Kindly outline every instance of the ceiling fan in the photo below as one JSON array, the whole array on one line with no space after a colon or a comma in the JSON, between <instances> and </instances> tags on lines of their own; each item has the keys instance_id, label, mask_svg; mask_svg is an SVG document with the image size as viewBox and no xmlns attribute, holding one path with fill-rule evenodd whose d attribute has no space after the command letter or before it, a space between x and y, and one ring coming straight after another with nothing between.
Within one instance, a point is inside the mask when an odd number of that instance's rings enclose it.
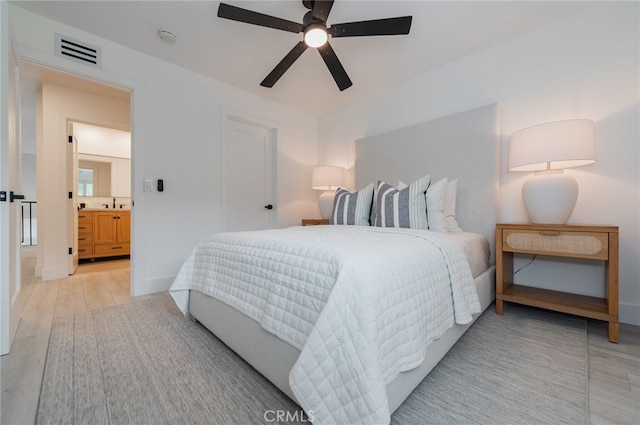
<instances>
[{"instance_id":1,"label":"ceiling fan","mask_svg":"<svg viewBox=\"0 0 640 425\"><path fill-rule=\"evenodd\" d=\"M412 16L390 18L335 24L328 27L326 23L334 1L303 0L304 7L311 10L304 15L302 24L245 9L224 3L220 3L217 17L290 32L304 34L303 40L296 44L293 48L276 66L271 72L259 85L266 87L272 87L309 46L317 48L341 92L353 84L328 41L329 34L332 38L343 37L393 35L408 34L411 26Z\"/></svg>"}]
</instances>

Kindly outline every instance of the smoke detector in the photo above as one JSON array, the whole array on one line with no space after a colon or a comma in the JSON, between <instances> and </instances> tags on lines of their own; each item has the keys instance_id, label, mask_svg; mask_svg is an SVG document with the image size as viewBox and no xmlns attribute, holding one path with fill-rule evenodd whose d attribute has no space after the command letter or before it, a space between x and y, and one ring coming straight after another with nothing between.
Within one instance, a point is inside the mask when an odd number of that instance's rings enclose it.
<instances>
[{"instance_id":1,"label":"smoke detector","mask_svg":"<svg viewBox=\"0 0 640 425\"><path fill-rule=\"evenodd\" d=\"M158 32L158 36L165 42L169 44L173 44L176 42L176 38L175 34L174 34L169 31L163 30L159 30Z\"/></svg>"}]
</instances>

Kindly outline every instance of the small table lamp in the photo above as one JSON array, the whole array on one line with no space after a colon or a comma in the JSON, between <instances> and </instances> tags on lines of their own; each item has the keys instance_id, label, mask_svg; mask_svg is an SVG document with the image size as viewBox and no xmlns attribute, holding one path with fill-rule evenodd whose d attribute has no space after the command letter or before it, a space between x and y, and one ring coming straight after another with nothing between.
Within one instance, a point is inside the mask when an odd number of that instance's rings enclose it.
<instances>
[{"instance_id":1,"label":"small table lamp","mask_svg":"<svg viewBox=\"0 0 640 425\"><path fill-rule=\"evenodd\" d=\"M343 167L335 166L318 166L313 169L312 178L312 188L316 190L322 190L323 192L319 198L319 206L322 219L329 219L332 213L335 190L344 184L345 176L345 170Z\"/></svg>"},{"instance_id":2,"label":"small table lamp","mask_svg":"<svg viewBox=\"0 0 640 425\"><path fill-rule=\"evenodd\" d=\"M511 135L509 145L509 171L535 171L535 176L524 183L522 190L523 199L527 213L532 223L541 224L566 224L574 209L578 194L578 185L576 179L563 173L563 168L587 165L595 162L594 122L583 118L542 124L517 131Z\"/></svg>"}]
</instances>

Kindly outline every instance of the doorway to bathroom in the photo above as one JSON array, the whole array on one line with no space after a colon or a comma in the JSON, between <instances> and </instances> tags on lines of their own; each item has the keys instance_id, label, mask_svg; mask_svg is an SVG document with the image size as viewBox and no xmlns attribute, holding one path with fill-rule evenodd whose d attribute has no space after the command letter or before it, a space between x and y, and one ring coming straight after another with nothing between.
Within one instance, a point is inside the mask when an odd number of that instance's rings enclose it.
<instances>
[{"instance_id":1,"label":"doorway to bathroom","mask_svg":"<svg viewBox=\"0 0 640 425\"><path fill-rule=\"evenodd\" d=\"M24 62L20 68L22 86L23 134L24 153L23 158L23 173L26 181L32 181L31 193L38 206L37 230L40 237L36 246L37 257L35 274L45 280L59 279L74 273L79 256L77 213L81 203L100 205L103 199L113 212L113 199L116 198L116 205L128 210L131 204L131 140L129 132L131 127L131 91L37 65ZM83 159L83 147L78 151L79 142L90 139L90 134L96 127L116 133L128 135L128 154L111 154L100 152L91 157ZM89 184L85 179L78 179L78 158L90 162L85 168L95 173L96 181ZM60 181L60 173L66 174L65 196L61 198L59 191L51 190L50 181ZM128 243L131 228L129 220L125 234ZM119 160L108 161L109 155ZM83 240L91 245L94 250L93 241ZM101 252L112 247L104 245ZM117 179L112 185L112 176ZM122 191L122 187L126 187L129 191ZM103 188L109 192L100 192Z\"/></svg>"},{"instance_id":2,"label":"doorway to bathroom","mask_svg":"<svg viewBox=\"0 0 640 425\"><path fill-rule=\"evenodd\" d=\"M74 272L80 262L108 261L115 259L119 260L130 255L131 209L131 132L80 122L70 122L69 129L70 144L68 160L72 165L69 178L75 180L72 186L75 192L72 198L76 200L72 214L73 222L69 227L71 231L70 238L73 245L70 269Z\"/></svg>"}]
</instances>

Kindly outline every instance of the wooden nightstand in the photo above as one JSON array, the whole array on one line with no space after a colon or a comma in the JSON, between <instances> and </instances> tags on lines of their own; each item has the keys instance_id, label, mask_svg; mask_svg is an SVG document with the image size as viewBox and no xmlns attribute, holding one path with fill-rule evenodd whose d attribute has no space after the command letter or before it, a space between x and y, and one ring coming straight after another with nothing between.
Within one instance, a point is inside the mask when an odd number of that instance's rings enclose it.
<instances>
[{"instance_id":1,"label":"wooden nightstand","mask_svg":"<svg viewBox=\"0 0 640 425\"><path fill-rule=\"evenodd\" d=\"M324 225L329 225L331 220L327 219L302 219L301 221L301 225L303 226Z\"/></svg>"},{"instance_id":2,"label":"wooden nightstand","mask_svg":"<svg viewBox=\"0 0 640 425\"><path fill-rule=\"evenodd\" d=\"M590 318L607 321L609 342L619 342L618 303L618 226L539 225L535 224L497 224L496 229L496 314L503 314L505 301L533 306ZM560 257L588 259L598 261L604 261L605 271L606 298L593 297L513 284L513 253L535 254Z\"/></svg>"}]
</instances>

